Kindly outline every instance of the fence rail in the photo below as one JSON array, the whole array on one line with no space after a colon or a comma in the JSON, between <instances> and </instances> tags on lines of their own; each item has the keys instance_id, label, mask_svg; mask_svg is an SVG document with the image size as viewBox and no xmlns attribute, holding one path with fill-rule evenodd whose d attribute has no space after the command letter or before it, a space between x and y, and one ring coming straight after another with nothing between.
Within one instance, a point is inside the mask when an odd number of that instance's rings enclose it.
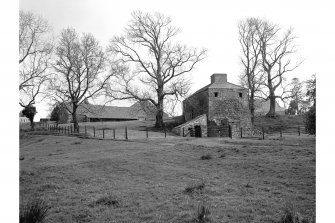
<instances>
[{"instance_id":1,"label":"fence rail","mask_svg":"<svg viewBox=\"0 0 335 223\"><path fill-rule=\"evenodd\" d=\"M71 135L78 134L84 137L89 137L107 139L125 140L132 139L166 138L178 137L172 133L167 131L166 129L161 132L152 131L144 130L138 130L130 129L126 127L122 128L108 128L92 126L80 126L78 130L80 131L75 133L73 124L66 125L62 124L57 126L56 124L40 123L39 127L51 132L55 132L66 135ZM253 131L258 133L253 135L241 128L239 129L239 133L234 135L234 137L243 138L250 138L263 139L274 137L281 137L291 135L295 135L299 136L305 134L309 134L304 126L278 127L279 126L271 127L267 127L255 126ZM228 136L226 129L218 128L208 128L207 131L209 137L226 137L233 138L230 126L229 125L228 132ZM182 128L182 137L195 137L195 132L188 129Z\"/></svg>"},{"instance_id":2,"label":"fence rail","mask_svg":"<svg viewBox=\"0 0 335 223\"><path fill-rule=\"evenodd\" d=\"M65 125L47 124L40 127L48 131L66 135L79 135L86 138L90 137L91 138L112 139L121 140L138 139L161 138L171 138L176 136L165 129L159 133L158 131L138 130L130 129L126 127L122 128L98 128L95 126L80 126L77 132L75 132L73 124L69 125Z\"/></svg>"}]
</instances>

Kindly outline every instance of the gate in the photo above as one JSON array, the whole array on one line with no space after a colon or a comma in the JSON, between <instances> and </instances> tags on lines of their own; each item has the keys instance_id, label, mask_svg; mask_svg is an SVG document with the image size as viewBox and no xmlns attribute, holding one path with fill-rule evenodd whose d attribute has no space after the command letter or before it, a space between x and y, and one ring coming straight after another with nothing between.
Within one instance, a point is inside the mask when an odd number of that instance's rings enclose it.
<instances>
[{"instance_id":1,"label":"gate","mask_svg":"<svg viewBox=\"0 0 335 223\"><path fill-rule=\"evenodd\" d=\"M223 118L225 119L220 120L220 124L218 125L213 121L209 121L208 126L208 137L230 137L230 131L232 130L228 129L231 127L227 118Z\"/></svg>"}]
</instances>

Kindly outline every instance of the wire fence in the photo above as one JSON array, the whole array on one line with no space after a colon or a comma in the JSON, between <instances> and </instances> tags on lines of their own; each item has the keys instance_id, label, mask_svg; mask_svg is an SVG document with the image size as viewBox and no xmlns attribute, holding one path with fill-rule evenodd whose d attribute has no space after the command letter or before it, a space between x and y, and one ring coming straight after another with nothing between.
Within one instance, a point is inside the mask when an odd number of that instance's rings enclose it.
<instances>
[{"instance_id":1,"label":"wire fence","mask_svg":"<svg viewBox=\"0 0 335 223\"><path fill-rule=\"evenodd\" d=\"M39 127L50 132L54 132L66 135L79 135L85 137L104 139L126 140L133 139L165 138L184 137L204 137L202 133L197 133L196 129L182 129L182 134L179 136L165 129L161 131L149 131L148 129L142 130L134 129L126 127L120 128L113 128L109 127L107 128L99 126L79 126L79 130L75 132L73 124L63 124L59 125L46 123L39 123ZM286 127L278 126L270 127L254 126L253 130L241 128L237 131L233 132L230 126L227 128L207 128L207 137L221 137L238 138L261 139L265 140L266 139L275 137L294 136L299 136L309 134L307 130L304 126L296 126Z\"/></svg>"},{"instance_id":2,"label":"wire fence","mask_svg":"<svg viewBox=\"0 0 335 223\"><path fill-rule=\"evenodd\" d=\"M165 129L162 131L149 131L148 129L144 130L129 129L128 127L120 128L107 128L91 126L80 126L76 132L73 124L60 125L52 124L41 124L40 128L41 128L47 131L65 135L74 135L78 136L79 135L86 138L112 139L119 140L141 139L158 138L172 138L176 136Z\"/></svg>"},{"instance_id":3,"label":"wire fence","mask_svg":"<svg viewBox=\"0 0 335 223\"><path fill-rule=\"evenodd\" d=\"M215 126L207 129L207 137L222 137L237 138L264 139L274 137L281 137L285 136L294 135L300 136L303 134L309 134L307 130L304 126L278 127L270 127L254 126L254 128L250 128L246 129L241 127L237 130L233 131L230 125L227 127ZM196 130L192 128L186 129L182 128L182 137L199 137L199 134L196 134Z\"/></svg>"}]
</instances>

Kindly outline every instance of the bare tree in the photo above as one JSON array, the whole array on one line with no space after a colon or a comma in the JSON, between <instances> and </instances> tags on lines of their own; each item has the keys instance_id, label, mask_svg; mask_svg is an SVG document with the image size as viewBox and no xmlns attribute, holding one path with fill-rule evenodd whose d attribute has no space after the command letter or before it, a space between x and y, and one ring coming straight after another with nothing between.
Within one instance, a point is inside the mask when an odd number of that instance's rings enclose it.
<instances>
[{"instance_id":1,"label":"bare tree","mask_svg":"<svg viewBox=\"0 0 335 223\"><path fill-rule=\"evenodd\" d=\"M285 80L284 75L289 72L292 71L299 66L302 62L298 62L292 65L292 57L296 52L296 47L294 44L296 38L293 34L293 29L291 28L283 32L282 37L280 34L283 30L277 25L271 23L267 21L262 21L261 25L258 28L258 33L260 40L260 44L262 60L262 68L266 76L266 80L264 84L267 89L267 94L266 100L270 100L270 109L267 115L271 117L275 116L275 111L276 99L279 98L283 100L289 96L285 96L289 92L285 91L285 86L283 81ZM284 89L281 95L276 94L277 87L281 87Z\"/></svg>"},{"instance_id":2,"label":"bare tree","mask_svg":"<svg viewBox=\"0 0 335 223\"><path fill-rule=\"evenodd\" d=\"M92 34L83 34L80 39L78 35L74 29L69 28L63 30L61 33L60 39L56 47L56 60L53 66L56 72L50 84L50 88L54 94L50 95L56 100L70 106L65 106L72 116L75 131L78 131L77 109L79 105L90 98L98 97L107 84L110 77L114 75L116 71L106 72L106 58L102 48Z\"/></svg>"},{"instance_id":3,"label":"bare tree","mask_svg":"<svg viewBox=\"0 0 335 223\"><path fill-rule=\"evenodd\" d=\"M132 19L125 31L125 36L116 37L112 39L109 49L112 54L119 58L119 61L129 67L129 72L122 75L119 79L119 84L121 84L121 88L114 90L108 89L108 95L115 99L121 100L128 99L134 99L138 101L149 101L157 108L156 121L156 127L160 127L164 126L163 118L164 104L165 97L181 96L185 95L189 90L190 83L185 74L190 72L198 62L204 59L207 50L204 49L199 52L195 49L178 44L173 44L170 40L178 34L179 29L171 25L171 19L161 14L157 13L153 15L137 11L132 13Z\"/></svg>"},{"instance_id":4,"label":"bare tree","mask_svg":"<svg viewBox=\"0 0 335 223\"><path fill-rule=\"evenodd\" d=\"M258 30L262 20L255 18L248 18L238 23L238 28L239 40L242 50L243 54L241 58L241 62L243 67L243 72L240 76L241 83L249 89L249 107L251 115L251 119L252 125L254 122L255 102L255 98L258 92L260 92L264 81L264 74L261 68L261 54L260 39L258 35Z\"/></svg>"},{"instance_id":5,"label":"bare tree","mask_svg":"<svg viewBox=\"0 0 335 223\"><path fill-rule=\"evenodd\" d=\"M23 108L35 104L37 98L44 89L47 80L49 75L47 71L50 66L50 63L53 46L50 33L51 29L46 20L29 12L20 11L19 22L19 80L20 101L19 103Z\"/></svg>"}]
</instances>

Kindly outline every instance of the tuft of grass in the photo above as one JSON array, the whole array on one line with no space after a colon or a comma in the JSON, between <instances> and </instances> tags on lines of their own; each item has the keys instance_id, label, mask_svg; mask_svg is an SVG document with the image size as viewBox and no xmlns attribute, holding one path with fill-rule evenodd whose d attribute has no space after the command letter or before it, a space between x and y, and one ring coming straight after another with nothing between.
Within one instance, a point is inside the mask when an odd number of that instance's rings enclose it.
<instances>
[{"instance_id":1,"label":"tuft of grass","mask_svg":"<svg viewBox=\"0 0 335 223\"><path fill-rule=\"evenodd\" d=\"M211 154L205 154L207 155L202 155L201 158L201 160L208 160L212 159L212 158Z\"/></svg>"},{"instance_id":2,"label":"tuft of grass","mask_svg":"<svg viewBox=\"0 0 335 223\"><path fill-rule=\"evenodd\" d=\"M302 215L297 211L295 206L292 203L288 202L284 205L284 213L279 222L277 223L307 223L311 222L306 219L303 219Z\"/></svg>"},{"instance_id":3,"label":"tuft of grass","mask_svg":"<svg viewBox=\"0 0 335 223\"><path fill-rule=\"evenodd\" d=\"M120 202L113 196L112 195L108 195L103 197L102 197L97 200L94 202L90 204L90 206L94 206L101 205L118 207L120 206Z\"/></svg>"},{"instance_id":4,"label":"tuft of grass","mask_svg":"<svg viewBox=\"0 0 335 223\"><path fill-rule=\"evenodd\" d=\"M185 191L185 193L191 194L196 191L202 192L203 191L205 187L205 184L202 180L202 182L190 185L186 187L184 191Z\"/></svg>"},{"instance_id":5,"label":"tuft of grass","mask_svg":"<svg viewBox=\"0 0 335 223\"><path fill-rule=\"evenodd\" d=\"M77 141L73 143L74 145L81 144L82 144L82 141Z\"/></svg>"},{"instance_id":6,"label":"tuft of grass","mask_svg":"<svg viewBox=\"0 0 335 223\"><path fill-rule=\"evenodd\" d=\"M206 206L202 204L198 206L197 215L194 221L194 222L201 223L206 223L211 222L210 215L211 213L209 207Z\"/></svg>"},{"instance_id":7,"label":"tuft of grass","mask_svg":"<svg viewBox=\"0 0 335 223\"><path fill-rule=\"evenodd\" d=\"M20 214L20 223L43 223L48 211L51 208L49 207L48 207L44 201L39 198L37 198L27 203L25 207L24 206Z\"/></svg>"},{"instance_id":8,"label":"tuft of grass","mask_svg":"<svg viewBox=\"0 0 335 223\"><path fill-rule=\"evenodd\" d=\"M249 182L244 186L247 188L253 188L250 184L250 182Z\"/></svg>"}]
</instances>

